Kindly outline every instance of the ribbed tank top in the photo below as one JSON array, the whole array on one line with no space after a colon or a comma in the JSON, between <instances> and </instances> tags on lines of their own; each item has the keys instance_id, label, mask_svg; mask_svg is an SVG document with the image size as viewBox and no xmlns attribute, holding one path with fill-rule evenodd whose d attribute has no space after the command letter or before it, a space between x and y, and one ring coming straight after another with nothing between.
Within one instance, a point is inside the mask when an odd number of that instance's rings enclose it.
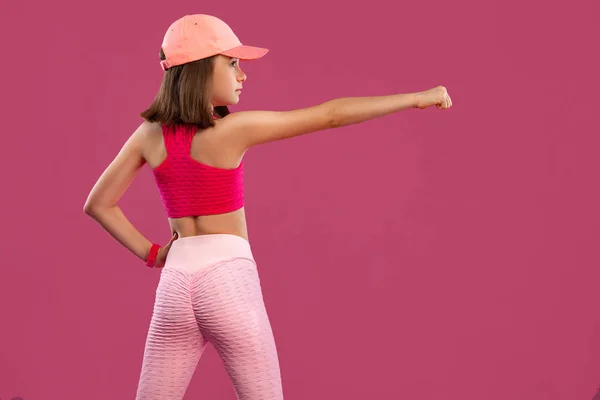
<instances>
[{"instance_id":1,"label":"ribbed tank top","mask_svg":"<svg viewBox=\"0 0 600 400\"><path fill-rule=\"evenodd\" d=\"M192 158L190 153L192 140L198 128L193 125L162 125L163 138L167 152L167 157L153 172L167 216L171 218L220 214L237 210L244 206L243 160L237 168L231 169L218 168L204 164Z\"/></svg>"}]
</instances>

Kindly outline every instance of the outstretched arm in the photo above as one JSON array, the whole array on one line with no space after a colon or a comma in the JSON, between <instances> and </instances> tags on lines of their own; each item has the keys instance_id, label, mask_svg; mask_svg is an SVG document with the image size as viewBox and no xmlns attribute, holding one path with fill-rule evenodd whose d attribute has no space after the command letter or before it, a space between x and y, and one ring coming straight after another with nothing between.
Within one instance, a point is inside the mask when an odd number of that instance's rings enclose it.
<instances>
[{"instance_id":1,"label":"outstretched arm","mask_svg":"<svg viewBox=\"0 0 600 400\"><path fill-rule=\"evenodd\" d=\"M434 105L444 109L451 107L451 101L444 87L440 86L423 92L365 97L350 97L334 99L314 106L290 111L245 111L232 114L223 119L224 135L232 144L240 147L244 150L259 144L290 138L322 130L356 124L410 108L417 108L421 109Z\"/></svg>"}]
</instances>

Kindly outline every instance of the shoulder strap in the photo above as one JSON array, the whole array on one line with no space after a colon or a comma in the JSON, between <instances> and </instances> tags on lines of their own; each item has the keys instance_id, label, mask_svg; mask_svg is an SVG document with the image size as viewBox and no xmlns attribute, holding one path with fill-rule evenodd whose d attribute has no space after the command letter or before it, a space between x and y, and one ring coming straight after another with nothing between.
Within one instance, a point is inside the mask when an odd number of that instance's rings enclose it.
<instances>
[{"instance_id":1,"label":"shoulder strap","mask_svg":"<svg viewBox=\"0 0 600 400\"><path fill-rule=\"evenodd\" d=\"M190 154L191 144L196 130L193 126L187 125L164 125L163 123L162 128L164 143L166 148L167 154Z\"/></svg>"}]
</instances>

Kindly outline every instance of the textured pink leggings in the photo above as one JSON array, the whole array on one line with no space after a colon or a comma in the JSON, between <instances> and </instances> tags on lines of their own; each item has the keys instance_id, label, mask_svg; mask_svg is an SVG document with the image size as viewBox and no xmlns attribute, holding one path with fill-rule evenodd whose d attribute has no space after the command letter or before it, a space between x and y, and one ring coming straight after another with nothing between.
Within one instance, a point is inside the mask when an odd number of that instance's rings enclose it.
<instances>
[{"instance_id":1,"label":"textured pink leggings","mask_svg":"<svg viewBox=\"0 0 600 400\"><path fill-rule=\"evenodd\" d=\"M217 234L178 238L173 244L170 250L157 287L153 313L146 341L142 367L136 399L169 400L182 399L208 341L214 346L223 361L238 400L268 400L283 399L282 388L277 351L271 327L264 303L257 268L253 258L249 242L239 236L224 234Z\"/></svg>"}]
</instances>

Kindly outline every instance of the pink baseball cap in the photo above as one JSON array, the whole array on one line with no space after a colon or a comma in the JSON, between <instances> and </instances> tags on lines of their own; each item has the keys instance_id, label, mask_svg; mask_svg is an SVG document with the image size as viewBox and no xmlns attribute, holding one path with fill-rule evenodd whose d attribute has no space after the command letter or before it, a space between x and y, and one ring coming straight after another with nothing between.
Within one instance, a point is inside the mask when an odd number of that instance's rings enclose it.
<instances>
[{"instance_id":1,"label":"pink baseball cap","mask_svg":"<svg viewBox=\"0 0 600 400\"><path fill-rule=\"evenodd\" d=\"M222 20L214 16L202 14L186 15L172 23L169 27L163 39L162 48L167 60L161 60L162 70L219 54L244 60L254 60L262 57L269 51L268 49L243 45L230 27Z\"/></svg>"}]
</instances>

